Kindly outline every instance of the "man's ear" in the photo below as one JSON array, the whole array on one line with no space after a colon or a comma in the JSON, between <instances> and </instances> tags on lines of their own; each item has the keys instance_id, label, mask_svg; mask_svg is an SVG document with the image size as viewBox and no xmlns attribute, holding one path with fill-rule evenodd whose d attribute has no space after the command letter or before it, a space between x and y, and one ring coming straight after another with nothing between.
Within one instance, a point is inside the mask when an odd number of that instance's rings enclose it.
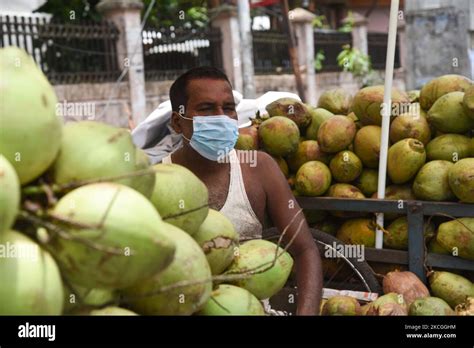
<instances>
[{"instance_id":1,"label":"man's ear","mask_svg":"<svg viewBox=\"0 0 474 348\"><path fill-rule=\"evenodd\" d=\"M177 112L173 111L171 117L171 126L176 133L180 134L182 133L182 129L180 123L180 116Z\"/></svg>"}]
</instances>

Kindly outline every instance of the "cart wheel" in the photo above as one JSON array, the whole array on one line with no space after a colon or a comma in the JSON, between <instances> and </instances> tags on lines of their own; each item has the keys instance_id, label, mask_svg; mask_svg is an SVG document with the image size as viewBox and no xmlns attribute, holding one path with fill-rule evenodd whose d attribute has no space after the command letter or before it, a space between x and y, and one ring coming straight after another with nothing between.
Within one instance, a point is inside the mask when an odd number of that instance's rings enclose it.
<instances>
[{"instance_id":1,"label":"cart wheel","mask_svg":"<svg viewBox=\"0 0 474 348\"><path fill-rule=\"evenodd\" d=\"M313 237L318 247L322 261L323 269L323 288L358 291L381 294L381 287L379 282L375 276L374 272L367 262L356 256L347 257L341 252L347 244L332 236L322 231L316 229L310 228ZM296 306L296 300L288 301L296 296L296 281L291 277L283 290L270 300L272 307L292 313L294 313ZM273 241L277 240L280 236L276 228L271 228L264 231L264 238Z\"/></svg>"}]
</instances>

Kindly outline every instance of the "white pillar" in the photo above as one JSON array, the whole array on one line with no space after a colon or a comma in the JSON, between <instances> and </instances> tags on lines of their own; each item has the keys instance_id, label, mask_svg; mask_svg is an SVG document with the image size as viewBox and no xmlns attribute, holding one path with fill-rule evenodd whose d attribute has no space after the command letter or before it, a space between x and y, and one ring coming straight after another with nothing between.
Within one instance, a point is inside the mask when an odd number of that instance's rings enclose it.
<instances>
[{"instance_id":1,"label":"white pillar","mask_svg":"<svg viewBox=\"0 0 474 348\"><path fill-rule=\"evenodd\" d=\"M243 81L243 96L246 98L251 99L255 98L254 67L253 58L253 47L250 16L250 8L248 0L238 0L238 15L240 32L241 48L242 75Z\"/></svg>"},{"instance_id":2,"label":"white pillar","mask_svg":"<svg viewBox=\"0 0 474 348\"><path fill-rule=\"evenodd\" d=\"M231 5L222 5L209 11L209 15L212 19L212 26L220 29L221 33L221 49L223 68L232 84L234 89L240 92L243 92L243 86L241 62L241 46L239 30L239 26L236 7Z\"/></svg>"},{"instance_id":3,"label":"white pillar","mask_svg":"<svg viewBox=\"0 0 474 348\"><path fill-rule=\"evenodd\" d=\"M353 47L358 49L364 54L368 55L368 40L367 19L363 16L356 12L353 12L352 18L346 17L342 22L346 22L350 20L353 22L352 39L353 43L352 44Z\"/></svg>"},{"instance_id":4,"label":"white pillar","mask_svg":"<svg viewBox=\"0 0 474 348\"><path fill-rule=\"evenodd\" d=\"M119 68L124 69L128 68L128 78L130 97L131 111L133 120L137 125L146 118L146 107L145 84L141 24L141 12L143 5L142 0L102 0L97 6L97 10L103 14L106 19L112 21L120 31L120 35L117 44L117 51Z\"/></svg>"},{"instance_id":5,"label":"white pillar","mask_svg":"<svg viewBox=\"0 0 474 348\"><path fill-rule=\"evenodd\" d=\"M315 54L314 51L314 35L312 23L316 16L312 13L302 8L297 8L289 12L289 18L292 22L294 26L297 43L298 57L298 63L300 66L300 71L304 73L306 77L306 89L305 94L307 103L315 106L317 102L316 91L316 81L314 63Z\"/></svg>"}]
</instances>

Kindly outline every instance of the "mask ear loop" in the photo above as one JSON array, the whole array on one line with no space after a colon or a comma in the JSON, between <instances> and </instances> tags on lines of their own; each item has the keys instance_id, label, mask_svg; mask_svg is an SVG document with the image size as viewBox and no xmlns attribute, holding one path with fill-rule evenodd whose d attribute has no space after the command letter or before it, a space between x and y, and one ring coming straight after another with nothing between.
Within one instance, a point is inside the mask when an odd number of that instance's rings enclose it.
<instances>
[{"instance_id":1,"label":"mask ear loop","mask_svg":"<svg viewBox=\"0 0 474 348\"><path fill-rule=\"evenodd\" d=\"M178 114L179 116L184 119L193 121L193 118L190 118L182 116L179 112ZM181 136L189 142L191 141L190 139L183 135L185 134L181 133Z\"/></svg>"}]
</instances>

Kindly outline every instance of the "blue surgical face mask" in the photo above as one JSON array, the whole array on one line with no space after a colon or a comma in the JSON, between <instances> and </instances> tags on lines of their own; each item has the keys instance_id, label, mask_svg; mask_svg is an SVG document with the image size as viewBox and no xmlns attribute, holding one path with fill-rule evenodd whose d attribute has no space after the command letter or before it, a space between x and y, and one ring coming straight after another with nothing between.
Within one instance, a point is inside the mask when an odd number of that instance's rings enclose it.
<instances>
[{"instance_id":1,"label":"blue surgical face mask","mask_svg":"<svg viewBox=\"0 0 474 348\"><path fill-rule=\"evenodd\" d=\"M238 125L237 121L225 115L209 116L195 116L192 118L188 118L180 115L182 118L193 121L193 134L190 140L185 137L190 143L190 146L202 156L212 161L217 161L225 158L234 147L237 141L238 135Z\"/></svg>"}]
</instances>

